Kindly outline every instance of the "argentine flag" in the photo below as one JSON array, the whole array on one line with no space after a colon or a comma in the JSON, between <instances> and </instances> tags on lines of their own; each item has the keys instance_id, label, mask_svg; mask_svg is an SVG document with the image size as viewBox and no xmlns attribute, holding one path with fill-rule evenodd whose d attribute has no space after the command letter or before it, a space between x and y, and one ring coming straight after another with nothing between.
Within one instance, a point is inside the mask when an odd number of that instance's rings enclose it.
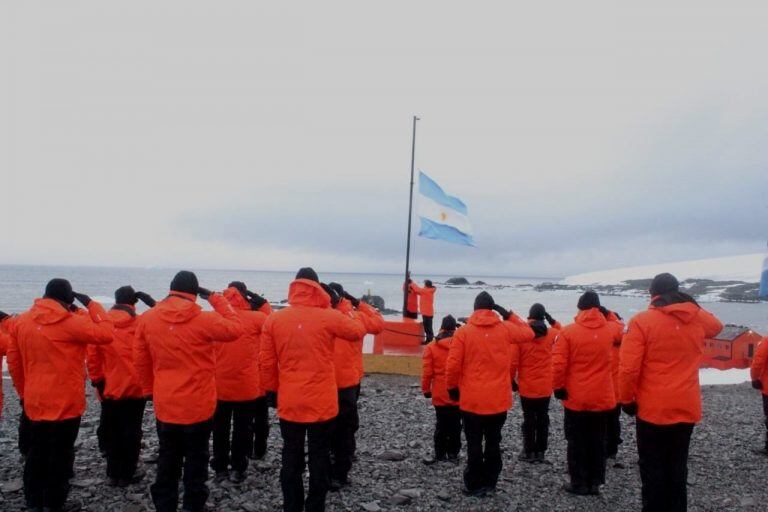
<instances>
[{"instance_id":1,"label":"argentine flag","mask_svg":"<svg viewBox=\"0 0 768 512\"><path fill-rule=\"evenodd\" d=\"M468 219L467 206L457 197L447 195L437 183L420 171L419 176L419 192L417 212L420 220L420 227L419 236L436 240L442 240L447 242L475 247L471 226Z\"/></svg>"},{"instance_id":2,"label":"argentine flag","mask_svg":"<svg viewBox=\"0 0 768 512\"><path fill-rule=\"evenodd\" d=\"M763 263L760 285L759 290L759 298L761 299L768 300L768 257L766 257Z\"/></svg>"}]
</instances>

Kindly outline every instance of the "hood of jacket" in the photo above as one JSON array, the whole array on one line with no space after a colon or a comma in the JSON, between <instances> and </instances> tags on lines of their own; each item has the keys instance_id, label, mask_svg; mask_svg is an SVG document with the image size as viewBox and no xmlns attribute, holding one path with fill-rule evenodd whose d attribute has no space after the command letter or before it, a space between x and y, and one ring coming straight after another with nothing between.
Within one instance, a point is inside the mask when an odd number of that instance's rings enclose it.
<instances>
[{"instance_id":1,"label":"hood of jacket","mask_svg":"<svg viewBox=\"0 0 768 512\"><path fill-rule=\"evenodd\" d=\"M136 321L135 311L132 315L127 309L136 310L133 306L122 304L112 307L108 314L114 326L118 328L124 328L129 326Z\"/></svg>"},{"instance_id":2,"label":"hood of jacket","mask_svg":"<svg viewBox=\"0 0 768 512\"><path fill-rule=\"evenodd\" d=\"M657 306L651 305L650 309L654 309L674 317L684 323L687 324L693 321L698 314L700 308L696 303L690 302L681 302L679 303L675 303L663 306Z\"/></svg>"},{"instance_id":3,"label":"hood of jacket","mask_svg":"<svg viewBox=\"0 0 768 512\"><path fill-rule=\"evenodd\" d=\"M575 321L577 324L590 329L596 329L605 326L608 322L598 307L582 311L575 317Z\"/></svg>"},{"instance_id":4,"label":"hood of jacket","mask_svg":"<svg viewBox=\"0 0 768 512\"><path fill-rule=\"evenodd\" d=\"M241 310L252 310L250 302L246 299L238 289L234 287L230 287L222 292L223 296L227 299L234 309Z\"/></svg>"},{"instance_id":5,"label":"hood of jacket","mask_svg":"<svg viewBox=\"0 0 768 512\"><path fill-rule=\"evenodd\" d=\"M480 309L474 311L467 321L467 323L472 325L485 327L492 326L501 322L501 318L492 310L484 309Z\"/></svg>"},{"instance_id":6,"label":"hood of jacket","mask_svg":"<svg viewBox=\"0 0 768 512\"><path fill-rule=\"evenodd\" d=\"M288 301L291 306L306 306L324 308L330 307L331 301L330 297L317 282L306 279L297 279L290 284L289 288Z\"/></svg>"},{"instance_id":7,"label":"hood of jacket","mask_svg":"<svg viewBox=\"0 0 768 512\"><path fill-rule=\"evenodd\" d=\"M49 325L57 323L63 320L72 314L60 303L53 299L39 298L34 301L34 303L30 311L30 316L35 322L41 325Z\"/></svg>"},{"instance_id":8,"label":"hood of jacket","mask_svg":"<svg viewBox=\"0 0 768 512\"><path fill-rule=\"evenodd\" d=\"M448 351L450 347L450 344L452 340L453 333L450 333L450 335L442 337L436 337L433 343L435 349L443 350Z\"/></svg>"},{"instance_id":9,"label":"hood of jacket","mask_svg":"<svg viewBox=\"0 0 768 512\"><path fill-rule=\"evenodd\" d=\"M196 302L196 295L180 292L172 291L165 299L158 303L153 309L157 311L158 316L164 321L178 324L188 322L200 314L202 309Z\"/></svg>"}]
</instances>

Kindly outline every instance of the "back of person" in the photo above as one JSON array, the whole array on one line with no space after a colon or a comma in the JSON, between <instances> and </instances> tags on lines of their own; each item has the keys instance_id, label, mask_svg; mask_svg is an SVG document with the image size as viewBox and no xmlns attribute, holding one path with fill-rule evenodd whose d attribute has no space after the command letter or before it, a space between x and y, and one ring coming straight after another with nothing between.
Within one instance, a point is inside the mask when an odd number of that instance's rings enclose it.
<instances>
[{"instance_id":1,"label":"back of person","mask_svg":"<svg viewBox=\"0 0 768 512\"><path fill-rule=\"evenodd\" d=\"M539 398L550 397L552 393L552 346L560 331L551 327L546 329L546 334L537 334L533 340L519 343L518 383L520 396L528 398Z\"/></svg>"},{"instance_id":2,"label":"back of person","mask_svg":"<svg viewBox=\"0 0 768 512\"><path fill-rule=\"evenodd\" d=\"M209 300L218 312L204 312L196 302L196 296L189 293L173 292L142 316L136 331L137 340L135 362L145 395L152 394L157 418L163 422L177 424L192 424L211 419L216 405L215 355L213 341L232 341L242 334L242 323L224 296L212 294Z\"/></svg>"},{"instance_id":3,"label":"back of person","mask_svg":"<svg viewBox=\"0 0 768 512\"><path fill-rule=\"evenodd\" d=\"M260 384L258 357L259 353L261 331L267 315L260 311L254 311L246 298L233 286L223 292L224 297L228 300L237 313L243 325L243 335L232 342L215 342L215 368L217 399L225 401L239 401L252 400L264 394Z\"/></svg>"},{"instance_id":4,"label":"back of person","mask_svg":"<svg viewBox=\"0 0 768 512\"><path fill-rule=\"evenodd\" d=\"M511 381L517 367L519 353L517 344L512 342L509 328L504 325L499 317L494 311L487 309L478 309L470 317L467 324L456 331L452 342L447 364L447 384L449 389L457 386L461 389L460 402L460 410L480 414L495 414L506 412L512 405Z\"/></svg>"},{"instance_id":5,"label":"back of person","mask_svg":"<svg viewBox=\"0 0 768 512\"><path fill-rule=\"evenodd\" d=\"M566 408L575 411L605 411L615 408L616 400L613 388L612 369L611 365L613 344L617 336L616 330L609 325L601 311L597 307L581 311L573 323L563 328L555 344L553 354L553 388L558 389L567 389L568 398L562 402Z\"/></svg>"},{"instance_id":6,"label":"back of person","mask_svg":"<svg viewBox=\"0 0 768 512\"><path fill-rule=\"evenodd\" d=\"M364 335L352 342L338 337L334 339L334 362L336 382L339 389L357 386L361 381L363 374L362 360ZM361 321L365 326L366 334L379 334L383 328L383 318L374 308L360 300L357 311L348 299L341 299L335 310Z\"/></svg>"},{"instance_id":7,"label":"back of person","mask_svg":"<svg viewBox=\"0 0 768 512\"><path fill-rule=\"evenodd\" d=\"M113 337L112 328L106 313L98 303L91 301L89 306L90 318L87 313L75 314L55 299L37 299L30 310L16 318L12 325L11 337L13 338L8 357L9 371L13 374L20 375L20 379L13 379L17 386L23 386L19 393L24 399L25 412L32 421L57 421L81 416L85 410L85 396L84 392L86 343L110 343Z\"/></svg>"},{"instance_id":8,"label":"back of person","mask_svg":"<svg viewBox=\"0 0 768 512\"><path fill-rule=\"evenodd\" d=\"M716 318L693 302L684 302L663 306L654 306L632 318L622 344L620 362L620 381L622 402L630 402L633 396L638 405L638 418L654 424L695 423L701 420L702 413L701 398L698 375L703 351L703 339L717 334L723 326ZM636 391L632 386L636 381Z\"/></svg>"},{"instance_id":9,"label":"back of person","mask_svg":"<svg viewBox=\"0 0 768 512\"><path fill-rule=\"evenodd\" d=\"M422 391L432 393L431 401L434 406L455 405L459 405L449 398L446 377L447 361L450 347L452 340L452 336L444 337L438 336L436 339L425 347L423 372L422 373Z\"/></svg>"},{"instance_id":10,"label":"back of person","mask_svg":"<svg viewBox=\"0 0 768 512\"><path fill-rule=\"evenodd\" d=\"M93 364L94 358L101 366L100 370L103 374L105 384L104 397L110 399L135 398L142 398L144 395L133 364L133 351L137 320L135 312L122 308L112 308L107 313L114 326L114 342L104 346L88 346L89 375L93 375Z\"/></svg>"}]
</instances>

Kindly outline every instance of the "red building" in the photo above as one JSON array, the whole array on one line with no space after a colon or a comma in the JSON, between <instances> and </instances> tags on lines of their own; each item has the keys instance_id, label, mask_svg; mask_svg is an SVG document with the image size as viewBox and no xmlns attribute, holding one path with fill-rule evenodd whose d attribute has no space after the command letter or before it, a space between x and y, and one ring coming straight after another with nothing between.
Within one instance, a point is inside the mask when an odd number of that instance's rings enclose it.
<instances>
[{"instance_id":1,"label":"red building","mask_svg":"<svg viewBox=\"0 0 768 512\"><path fill-rule=\"evenodd\" d=\"M749 367L757 346L763 337L759 334L746 327L731 324L727 324L715 338L704 340L704 358L702 362L702 368L716 368L722 370L736 368L744 369Z\"/></svg>"}]
</instances>

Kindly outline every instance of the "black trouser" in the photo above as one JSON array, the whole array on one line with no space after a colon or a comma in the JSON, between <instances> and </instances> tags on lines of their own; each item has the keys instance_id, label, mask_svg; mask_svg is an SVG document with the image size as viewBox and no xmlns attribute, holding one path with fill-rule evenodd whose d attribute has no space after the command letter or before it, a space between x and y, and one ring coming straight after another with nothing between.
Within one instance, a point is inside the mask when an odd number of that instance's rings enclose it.
<instances>
[{"instance_id":1,"label":"black trouser","mask_svg":"<svg viewBox=\"0 0 768 512\"><path fill-rule=\"evenodd\" d=\"M107 414L105 410L103 400L99 400L99 404L100 410L99 423L96 429L96 433L99 451L106 454L110 441L109 437L110 434L104 425L110 421L106 418Z\"/></svg>"},{"instance_id":2,"label":"black trouser","mask_svg":"<svg viewBox=\"0 0 768 512\"><path fill-rule=\"evenodd\" d=\"M765 442L765 450L768 451L768 395L762 394L763 412L764 412L765 420L766 433Z\"/></svg>"},{"instance_id":3,"label":"black trouser","mask_svg":"<svg viewBox=\"0 0 768 512\"><path fill-rule=\"evenodd\" d=\"M73 473L74 453L74 444L76 440L80 424L81 418L77 417L71 419L56 421L30 421L27 427L29 436L29 449L24 469L24 491L27 505L32 508L48 507L55 510L62 507L65 503L70 489L69 480Z\"/></svg>"},{"instance_id":4,"label":"black trouser","mask_svg":"<svg viewBox=\"0 0 768 512\"><path fill-rule=\"evenodd\" d=\"M424 341L429 342L434 339L433 324L433 316L428 316L422 315L423 327L425 332L426 340Z\"/></svg>"},{"instance_id":5,"label":"black trouser","mask_svg":"<svg viewBox=\"0 0 768 512\"><path fill-rule=\"evenodd\" d=\"M248 455L253 452L253 431L255 400L245 401L223 401L219 400L215 411L213 429L213 453L212 468L217 472L228 471L230 464L234 471L245 471L248 466Z\"/></svg>"},{"instance_id":6,"label":"black trouser","mask_svg":"<svg viewBox=\"0 0 768 512\"><path fill-rule=\"evenodd\" d=\"M308 512L324 511L326 495L330 485L330 453L329 444L333 426L333 420L313 423L299 423L280 419L280 426L283 439L282 464L280 478L284 501L283 510L289 512L298 512L304 510ZM303 481L302 477L305 466L305 438L308 442L309 476L309 487L305 502Z\"/></svg>"},{"instance_id":7,"label":"black trouser","mask_svg":"<svg viewBox=\"0 0 768 512\"><path fill-rule=\"evenodd\" d=\"M434 406L436 417L436 421L434 435L434 450L436 459L442 459L448 456L457 457L461 448L461 440L462 418L461 413L458 406L447 405L445 406Z\"/></svg>"},{"instance_id":8,"label":"black trouser","mask_svg":"<svg viewBox=\"0 0 768 512\"><path fill-rule=\"evenodd\" d=\"M30 434L31 436L30 427L31 421L24 411L23 400L21 403L21 413L19 418L18 435L18 448L20 453L24 458L28 455L30 447Z\"/></svg>"},{"instance_id":9,"label":"black trouser","mask_svg":"<svg viewBox=\"0 0 768 512\"><path fill-rule=\"evenodd\" d=\"M620 420L621 414L621 406L618 404L616 408L608 412L607 417L606 448L606 457L616 457L618 450L618 446L623 443L621 436L621 424Z\"/></svg>"},{"instance_id":10,"label":"black trouser","mask_svg":"<svg viewBox=\"0 0 768 512\"><path fill-rule=\"evenodd\" d=\"M657 425L643 421L638 418L636 422L637 436L637 443L642 484L642 495L643 511L663 512L682 511L687 510L687 465L690 440L694 425L690 423L680 423L669 425Z\"/></svg>"},{"instance_id":11,"label":"black trouser","mask_svg":"<svg viewBox=\"0 0 768 512\"><path fill-rule=\"evenodd\" d=\"M506 420L507 413L483 415L462 411L467 448L467 463L464 473L464 480L465 486L470 492L485 487L495 488L502 467L502 462L500 449L501 435L501 430Z\"/></svg>"},{"instance_id":12,"label":"black trouser","mask_svg":"<svg viewBox=\"0 0 768 512\"><path fill-rule=\"evenodd\" d=\"M574 487L585 487L597 486L605 482L605 442L607 418L608 413L604 411L575 411L565 408L564 413L564 428L567 445L568 470L570 475L571 483Z\"/></svg>"},{"instance_id":13,"label":"black trouser","mask_svg":"<svg viewBox=\"0 0 768 512\"><path fill-rule=\"evenodd\" d=\"M405 311L403 315L404 318L414 319L418 319L418 312Z\"/></svg>"},{"instance_id":14,"label":"black trouser","mask_svg":"<svg viewBox=\"0 0 768 512\"><path fill-rule=\"evenodd\" d=\"M141 447L142 431L142 423L146 400L142 399L128 399L112 400L106 399L101 402L102 412L101 427L106 444L105 448L107 453L107 476L111 478L129 480L135 475Z\"/></svg>"},{"instance_id":15,"label":"black trouser","mask_svg":"<svg viewBox=\"0 0 768 512\"><path fill-rule=\"evenodd\" d=\"M209 440L212 428L212 420L187 425L167 423L157 420L157 430L159 445L159 454L156 480L150 490L155 507L158 512L173 512L177 511L179 490L178 483L183 471L184 494L183 499L183 509L195 512L204 510L208 494L206 482L208 474Z\"/></svg>"},{"instance_id":16,"label":"black trouser","mask_svg":"<svg viewBox=\"0 0 768 512\"><path fill-rule=\"evenodd\" d=\"M260 460L266 454L268 437L270 428L269 421L268 407L266 397L263 396L258 398L254 401L253 434L253 457Z\"/></svg>"},{"instance_id":17,"label":"black trouser","mask_svg":"<svg viewBox=\"0 0 768 512\"><path fill-rule=\"evenodd\" d=\"M543 453L547 451L548 443L549 425L550 421L548 412L550 400L550 397L538 398L528 398L520 396L523 413L523 419L522 428L524 452L529 454L532 453Z\"/></svg>"},{"instance_id":18,"label":"black trouser","mask_svg":"<svg viewBox=\"0 0 768 512\"><path fill-rule=\"evenodd\" d=\"M338 389L339 412L333 423L333 430L330 443L331 457L331 477L341 482L347 482L348 474L352 466L354 453L356 448L355 435L359 428L359 418L357 404L357 386Z\"/></svg>"}]
</instances>

